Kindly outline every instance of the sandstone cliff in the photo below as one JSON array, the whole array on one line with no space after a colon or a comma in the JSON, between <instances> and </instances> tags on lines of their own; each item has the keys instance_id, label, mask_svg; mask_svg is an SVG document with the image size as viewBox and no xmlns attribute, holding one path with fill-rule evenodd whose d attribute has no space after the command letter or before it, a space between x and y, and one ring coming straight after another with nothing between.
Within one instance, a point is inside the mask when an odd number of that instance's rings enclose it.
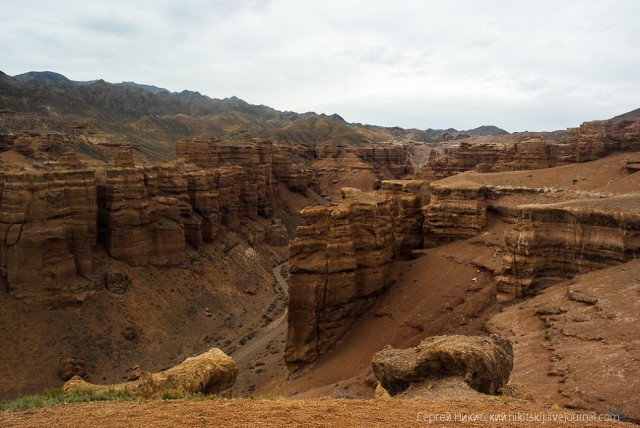
<instances>
[{"instance_id":1,"label":"sandstone cliff","mask_svg":"<svg viewBox=\"0 0 640 428\"><path fill-rule=\"evenodd\" d=\"M325 351L347 332L354 321L371 307L377 297L387 286L388 270L393 254L392 220L390 203L383 198L362 194L354 189L343 201L329 205L305 208L301 213L306 225L298 228L296 238L291 242L289 264L289 296L288 331L285 359L291 368L310 362Z\"/></svg>"},{"instance_id":2,"label":"sandstone cliff","mask_svg":"<svg viewBox=\"0 0 640 428\"><path fill-rule=\"evenodd\" d=\"M485 191L484 187L476 183L464 181L451 186L442 186L436 183L430 185L431 197L429 203L423 207L424 219L424 238L426 247L435 246L444 242L471 237L479 233L486 224L486 212Z\"/></svg>"},{"instance_id":3,"label":"sandstone cliff","mask_svg":"<svg viewBox=\"0 0 640 428\"><path fill-rule=\"evenodd\" d=\"M36 172L0 172L0 279L10 294L16 298L50 307L62 306L82 301L94 291L92 260L92 248L96 241L96 180L92 170L80 169L64 169Z\"/></svg>"},{"instance_id":4,"label":"sandstone cliff","mask_svg":"<svg viewBox=\"0 0 640 428\"><path fill-rule=\"evenodd\" d=\"M393 223L394 259L400 260L413 258L412 251L423 247L423 219L422 208L427 198L428 189L424 181L418 180L383 180L380 185L379 195L390 202L391 212Z\"/></svg>"},{"instance_id":5,"label":"sandstone cliff","mask_svg":"<svg viewBox=\"0 0 640 428\"><path fill-rule=\"evenodd\" d=\"M555 283L579 273L584 273L627 261L635 258L640 252L640 196L620 196L616 197L565 202L543 205L525 205L518 208L520 214L514 227L506 232L505 239L506 252L504 262L506 267L503 274L498 277L498 292L502 294L502 299L510 299L534 293L536 289L550 283Z\"/></svg>"}]
</instances>

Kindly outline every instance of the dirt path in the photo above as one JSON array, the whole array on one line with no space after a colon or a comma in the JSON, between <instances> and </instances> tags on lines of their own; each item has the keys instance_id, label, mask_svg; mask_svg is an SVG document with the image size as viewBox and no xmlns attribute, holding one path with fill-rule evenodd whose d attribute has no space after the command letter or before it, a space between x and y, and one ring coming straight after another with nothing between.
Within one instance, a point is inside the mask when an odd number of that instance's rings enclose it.
<instances>
[{"instance_id":1,"label":"dirt path","mask_svg":"<svg viewBox=\"0 0 640 428\"><path fill-rule=\"evenodd\" d=\"M287 317L288 311L286 310L281 316L268 325L258 334L251 340L231 355L235 359L237 367L243 367L248 365L259 354L266 348L268 344L286 331L287 325ZM286 297L288 297L288 286L286 280L282 277L281 272L282 267L287 263L276 266L273 270L273 273L277 283Z\"/></svg>"},{"instance_id":2,"label":"dirt path","mask_svg":"<svg viewBox=\"0 0 640 428\"><path fill-rule=\"evenodd\" d=\"M73 427L80 426L88 428L145 426L162 427L186 426L193 427L278 427L289 426L338 427L396 427L419 426L516 427L530 426L553 427L557 426L578 427L623 427L632 425L604 421L604 416L565 410L556 411L530 403L516 400L501 400L495 397L490 397L483 400L471 399L445 399L437 401L405 400L281 400L187 400L120 402L101 402L61 405L18 412L0 412L0 427Z\"/></svg>"},{"instance_id":3,"label":"dirt path","mask_svg":"<svg viewBox=\"0 0 640 428\"><path fill-rule=\"evenodd\" d=\"M235 359L239 372L233 391L233 396L240 397L249 397L257 395L269 394L263 387L277 381L282 381L288 374L283 357L287 327L287 312L285 308L278 318L264 327L256 331L256 335L251 340L247 340L243 346L230 355ZM274 289L279 296L277 300L288 296L288 287L286 281L281 274L281 270L286 264L277 265L272 271L275 281Z\"/></svg>"}]
</instances>

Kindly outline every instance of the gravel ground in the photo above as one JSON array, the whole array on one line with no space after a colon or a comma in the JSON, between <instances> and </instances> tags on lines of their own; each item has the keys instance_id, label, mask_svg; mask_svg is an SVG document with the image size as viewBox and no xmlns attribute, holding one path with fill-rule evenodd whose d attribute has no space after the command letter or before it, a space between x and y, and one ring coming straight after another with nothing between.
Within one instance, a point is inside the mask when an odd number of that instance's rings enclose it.
<instances>
[{"instance_id":1,"label":"gravel ground","mask_svg":"<svg viewBox=\"0 0 640 428\"><path fill-rule=\"evenodd\" d=\"M554 427L560 426L575 427L613 427L634 426L617 422L604 422L603 416L560 409L555 410L519 400L492 397L485 399L447 399L431 401L417 400L341 400L331 399L309 400L254 400L240 399L218 400L188 400L84 403L63 405L17 412L0 413L0 426L7 427L113 427L147 426L162 427L189 426L198 427L281 427L286 426L349 427L465 426L474 427L514 427L531 426Z\"/></svg>"}]
</instances>

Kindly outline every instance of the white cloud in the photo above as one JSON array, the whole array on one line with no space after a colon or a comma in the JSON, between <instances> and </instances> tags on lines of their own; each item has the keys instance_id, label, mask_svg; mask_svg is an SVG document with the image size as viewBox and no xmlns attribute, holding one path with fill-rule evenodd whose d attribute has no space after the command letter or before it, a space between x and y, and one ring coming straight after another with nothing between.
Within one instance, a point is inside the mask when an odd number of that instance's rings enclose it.
<instances>
[{"instance_id":1,"label":"white cloud","mask_svg":"<svg viewBox=\"0 0 640 428\"><path fill-rule=\"evenodd\" d=\"M104 79L113 82L132 80L177 90L194 89L217 98L235 95L254 103L266 104L283 110L337 112L350 121L424 128L468 128L492 123L510 130L554 129L577 125L583 120L610 117L638 107L637 95L640 91L640 29L635 21L640 14L640 1L580 0L517 2L502 0L401 0L378 2L355 0L308 0L236 1L216 0L75 2L69 0L39 1L6 3L0 11L0 48L4 54L0 69L11 75L31 70L54 70L76 80Z\"/></svg>"}]
</instances>

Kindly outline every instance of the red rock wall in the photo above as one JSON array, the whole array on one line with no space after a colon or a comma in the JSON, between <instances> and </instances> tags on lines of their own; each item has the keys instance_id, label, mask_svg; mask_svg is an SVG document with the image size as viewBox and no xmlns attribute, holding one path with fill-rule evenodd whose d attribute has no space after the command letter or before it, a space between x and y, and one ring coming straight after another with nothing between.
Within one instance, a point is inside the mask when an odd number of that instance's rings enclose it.
<instances>
[{"instance_id":1,"label":"red rock wall","mask_svg":"<svg viewBox=\"0 0 640 428\"><path fill-rule=\"evenodd\" d=\"M502 300L510 300L533 294L541 287L572 277L576 274L583 273L628 261L640 254L640 198L634 196L624 197L617 197L542 205L521 206L518 220L515 226L506 233L505 238L506 253L504 258L505 270L498 278L498 292Z\"/></svg>"},{"instance_id":2,"label":"red rock wall","mask_svg":"<svg viewBox=\"0 0 640 428\"><path fill-rule=\"evenodd\" d=\"M96 240L96 183L94 171L80 169L60 171L0 173L0 276L6 288L13 297L49 307L57 307L81 301L94 292L94 285L90 278L93 272L91 250Z\"/></svg>"},{"instance_id":3,"label":"red rock wall","mask_svg":"<svg viewBox=\"0 0 640 428\"><path fill-rule=\"evenodd\" d=\"M349 330L355 319L371 307L380 293L387 287L388 270L393 254L393 243L391 209L389 202L381 198L357 197L339 204L304 208L301 214L307 224L298 228L296 238L290 243L288 332L285 359L290 367L294 368L312 361L328 349Z\"/></svg>"},{"instance_id":4,"label":"red rock wall","mask_svg":"<svg viewBox=\"0 0 640 428\"><path fill-rule=\"evenodd\" d=\"M431 185L431 195L429 203L423 207L424 219L423 229L424 235L424 247L432 247L443 243L461 239L465 239L477 235L485 227L487 219L485 196L485 188L473 182L465 186L461 185L453 187L443 186L435 184Z\"/></svg>"}]
</instances>

